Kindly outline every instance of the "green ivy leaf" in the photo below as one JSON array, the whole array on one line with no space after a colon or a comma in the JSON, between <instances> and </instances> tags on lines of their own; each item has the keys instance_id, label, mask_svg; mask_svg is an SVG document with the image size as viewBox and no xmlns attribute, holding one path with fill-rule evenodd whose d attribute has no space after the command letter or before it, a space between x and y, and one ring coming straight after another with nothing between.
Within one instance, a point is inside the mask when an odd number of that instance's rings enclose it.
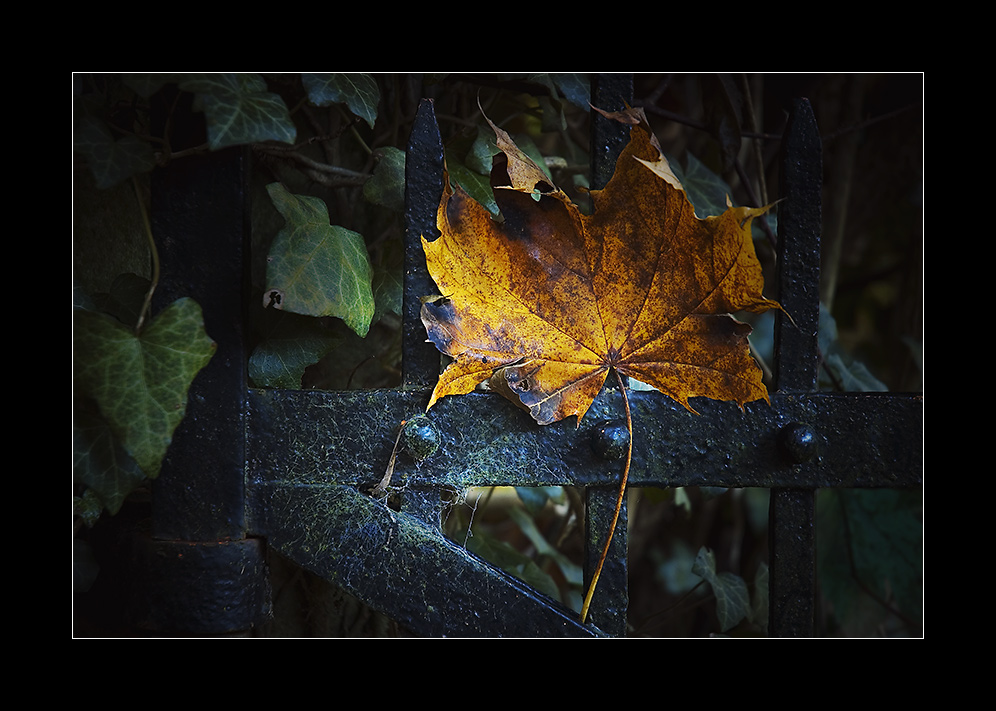
<instances>
[{"instance_id":1,"label":"green ivy leaf","mask_svg":"<svg viewBox=\"0 0 996 711\"><path fill-rule=\"evenodd\" d=\"M145 481L146 475L115 438L107 421L91 408L78 406L74 418L74 475L78 481L86 486L87 497L96 497L104 509L113 516L119 511L127 496Z\"/></svg>"},{"instance_id":2,"label":"green ivy leaf","mask_svg":"<svg viewBox=\"0 0 996 711\"><path fill-rule=\"evenodd\" d=\"M337 103L344 103L353 114L365 120L372 129L376 120L380 97L379 88L374 77L368 74L354 74L336 73L310 74L304 73L301 79L311 102L317 106L326 106Z\"/></svg>"},{"instance_id":3,"label":"green ivy leaf","mask_svg":"<svg viewBox=\"0 0 996 711\"><path fill-rule=\"evenodd\" d=\"M838 340L838 332L835 319L821 302L820 307L820 324L819 339L820 351L823 357L823 367L819 372L819 385L824 389L839 390L843 392L884 392L888 390L887 386L875 377L863 363L854 359L843 349Z\"/></svg>"},{"instance_id":4,"label":"green ivy leaf","mask_svg":"<svg viewBox=\"0 0 996 711\"><path fill-rule=\"evenodd\" d=\"M98 188L104 189L112 187L132 176L152 169L155 165L154 152L149 144L134 136L126 136L116 140L105 123L95 116L83 115L79 120L74 138L75 149L85 156Z\"/></svg>"},{"instance_id":5,"label":"green ivy leaf","mask_svg":"<svg viewBox=\"0 0 996 711\"><path fill-rule=\"evenodd\" d=\"M387 313L391 313L401 316L403 308L403 269L381 267L376 269L372 285L376 306L373 320L374 324Z\"/></svg>"},{"instance_id":6,"label":"green ivy leaf","mask_svg":"<svg viewBox=\"0 0 996 711\"><path fill-rule=\"evenodd\" d=\"M716 599L717 615L723 632L730 630L751 613L748 589L742 578L731 573L725 572L716 574L715 554L703 546L699 551L692 568L693 573L703 578L712 588Z\"/></svg>"},{"instance_id":7,"label":"green ivy leaf","mask_svg":"<svg viewBox=\"0 0 996 711\"><path fill-rule=\"evenodd\" d=\"M490 177L493 156L500 152L496 145L494 131L489 128L479 126L476 135L472 137L458 136L445 147L445 161L449 178L452 183L461 187L475 200L483 206L493 215L498 216L499 212L490 183Z\"/></svg>"},{"instance_id":8,"label":"green ivy leaf","mask_svg":"<svg viewBox=\"0 0 996 711\"><path fill-rule=\"evenodd\" d=\"M711 171L708 167L692 154L688 152L684 171L677 161L669 157L669 163L680 181L694 207L696 216L701 219L722 214L731 203L737 205L732 199L733 192L728 183L721 177ZM773 232L777 232L777 216L773 210L765 214L762 218ZM764 232L760 218L752 224L752 234L755 239L763 238Z\"/></svg>"},{"instance_id":9,"label":"green ivy leaf","mask_svg":"<svg viewBox=\"0 0 996 711\"><path fill-rule=\"evenodd\" d=\"M890 489L825 489L817 493L817 561L821 593L831 604L834 618L840 634L851 636L874 634L902 623L902 619L891 614L891 608L898 610L904 619L919 620L922 614L923 596L923 503L921 491Z\"/></svg>"},{"instance_id":10,"label":"green ivy leaf","mask_svg":"<svg viewBox=\"0 0 996 711\"><path fill-rule=\"evenodd\" d=\"M139 335L107 315L88 311L77 311L74 323L75 375L83 394L95 401L115 438L149 478L156 477L175 429L184 416L189 386L198 372L209 362L217 347L205 331L200 306L192 299L182 298L169 305Z\"/></svg>"},{"instance_id":11,"label":"green ivy leaf","mask_svg":"<svg viewBox=\"0 0 996 711\"><path fill-rule=\"evenodd\" d=\"M400 212L405 208L405 176L406 156L404 151L395 147L388 146L377 150L379 159L372 177L363 184L363 195L369 202Z\"/></svg>"},{"instance_id":12,"label":"green ivy leaf","mask_svg":"<svg viewBox=\"0 0 996 711\"><path fill-rule=\"evenodd\" d=\"M497 216L499 212L490 183L490 179L471 169L457 160L451 161L447 152L447 172L452 183L459 186L493 215Z\"/></svg>"},{"instance_id":13,"label":"green ivy leaf","mask_svg":"<svg viewBox=\"0 0 996 711\"><path fill-rule=\"evenodd\" d=\"M465 161L467 168L485 177L489 182L493 164L493 157L501 152L497 145L494 131L488 127L478 125L475 138L467 149Z\"/></svg>"},{"instance_id":14,"label":"green ivy leaf","mask_svg":"<svg viewBox=\"0 0 996 711\"><path fill-rule=\"evenodd\" d=\"M104 511L104 506L99 497L91 490L85 490L82 495L73 497L73 507L74 515L79 516L88 527L95 525Z\"/></svg>"},{"instance_id":15,"label":"green ivy leaf","mask_svg":"<svg viewBox=\"0 0 996 711\"><path fill-rule=\"evenodd\" d=\"M263 340L254 350L249 360L248 373L255 386L291 389L299 389L306 369L326 355L341 341L316 319L289 313L279 313L276 321Z\"/></svg>"},{"instance_id":16,"label":"green ivy leaf","mask_svg":"<svg viewBox=\"0 0 996 711\"><path fill-rule=\"evenodd\" d=\"M331 316L340 318L355 332L362 337L366 336L374 314L375 303L372 291L372 269L365 243L361 235L339 226L330 225L326 204L318 197L293 195L281 183L272 183L266 187L271 200L286 222L274 240L268 256L267 284L263 305L311 316Z\"/></svg>"},{"instance_id":17,"label":"green ivy leaf","mask_svg":"<svg viewBox=\"0 0 996 711\"><path fill-rule=\"evenodd\" d=\"M728 184L719 176L714 173L692 154L688 153L686 157L686 167L682 173L677 161L669 159L671 165L686 191L695 208L696 216L701 219L722 214L728 207L727 199L732 197L732 191Z\"/></svg>"},{"instance_id":18,"label":"green ivy leaf","mask_svg":"<svg viewBox=\"0 0 996 711\"><path fill-rule=\"evenodd\" d=\"M210 74L186 75L179 84L181 89L195 93L195 107L204 112L207 125L209 143L212 149L272 140L293 144L296 137L296 130L283 99L277 94L269 92L265 80L257 74L220 73Z\"/></svg>"},{"instance_id":19,"label":"green ivy leaf","mask_svg":"<svg viewBox=\"0 0 996 711\"><path fill-rule=\"evenodd\" d=\"M445 157L448 175L452 183L461 187L474 199L494 215L498 216L499 212L490 182L490 177L492 156L500 152L495 144L494 131L488 137L484 129L480 129L472 142L456 142L445 150ZM548 177L552 177L544 157L531 137L525 134L516 136L516 143L543 171Z\"/></svg>"},{"instance_id":20,"label":"green ivy leaf","mask_svg":"<svg viewBox=\"0 0 996 711\"><path fill-rule=\"evenodd\" d=\"M149 279L143 276L132 273L124 273L116 276L108 293L98 293L93 295L92 299L95 309L112 316L123 323L128 324L138 324L151 283Z\"/></svg>"}]
</instances>

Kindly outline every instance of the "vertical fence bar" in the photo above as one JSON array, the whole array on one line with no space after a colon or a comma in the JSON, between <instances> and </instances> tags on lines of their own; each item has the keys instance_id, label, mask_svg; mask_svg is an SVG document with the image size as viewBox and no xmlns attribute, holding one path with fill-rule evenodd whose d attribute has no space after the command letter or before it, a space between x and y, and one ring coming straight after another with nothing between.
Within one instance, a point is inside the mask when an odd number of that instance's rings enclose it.
<instances>
[{"instance_id":1,"label":"vertical fence bar","mask_svg":"<svg viewBox=\"0 0 996 711\"><path fill-rule=\"evenodd\" d=\"M435 293L437 287L428 273L421 237L434 240L439 234L436 224L436 217L443 190L443 148L432 99L423 99L419 105L406 152L405 218L406 222L403 302L403 387L433 387L439 375L440 356L434 346L427 342L426 333L421 321L421 297Z\"/></svg>"},{"instance_id":2,"label":"vertical fence bar","mask_svg":"<svg viewBox=\"0 0 996 711\"><path fill-rule=\"evenodd\" d=\"M405 218L406 222L403 298L402 386L414 388L433 388L439 375L440 355L434 346L427 342L425 329L421 321L421 297L435 293L437 288L428 272L421 237L434 240L439 234L436 224L436 216L442 195L444 169L443 148L432 99L423 99L419 105L406 152ZM402 496L402 509L436 527L441 525L442 502L439 490L410 488Z\"/></svg>"},{"instance_id":3,"label":"vertical fence bar","mask_svg":"<svg viewBox=\"0 0 996 711\"><path fill-rule=\"evenodd\" d=\"M783 392L811 392L816 389L819 361L818 337L819 327L820 244L822 211L822 146L814 115L807 99L798 99L795 104L783 137L782 148L780 203L778 209L778 262L779 300L791 319L780 313L776 323L776 388Z\"/></svg>"},{"instance_id":4,"label":"vertical fence bar","mask_svg":"<svg viewBox=\"0 0 996 711\"><path fill-rule=\"evenodd\" d=\"M247 302L248 205L247 154L243 147L186 157L152 173L150 224L160 257L161 277L152 306L157 312L180 297L192 297L200 304L207 333L219 346L212 359L191 384L185 417L174 434L158 478L153 481L152 512L149 535L138 535L131 541L132 586L130 616L137 626L160 633L207 635L245 633L269 615L270 593L263 540L246 537L245 502L245 406L247 387L244 314Z\"/></svg>"},{"instance_id":5,"label":"vertical fence bar","mask_svg":"<svg viewBox=\"0 0 996 711\"><path fill-rule=\"evenodd\" d=\"M628 564L627 507L624 499L611 544L589 612L589 620L605 632L615 636L625 636L629 601L628 584ZM629 127L619 122L608 120L597 112L591 111L591 186L595 189L602 189L614 173L617 158L629 140ZM615 510L618 490L590 486L586 491L586 546L584 570L585 589L589 585L600 556ZM592 105L606 111L623 110L633 99L633 80L631 74L600 74L593 77L592 88Z\"/></svg>"},{"instance_id":6,"label":"vertical fence bar","mask_svg":"<svg viewBox=\"0 0 996 711\"><path fill-rule=\"evenodd\" d=\"M816 390L818 361L821 205L822 193L822 149L817 124L808 100L799 98L794 105L782 144L780 205L778 216L778 247L779 301L792 320L780 312L776 320L775 337L776 390L783 392L810 392ZM773 636L810 636L814 635L815 569L815 492L810 489L775 488L771 490L769 510L770 564L769 597L769 633ZM805 433L808 423L797 423Z\"/></svg>"},{"instance_id":7,"label":"vertical fence bar","mask_svg":"<svg viewBox=\"0 0 996 711\"><path fill-rule=\"evenodd\" d=\"M201 305L207 334L218 344L216 353L191 386L186 415L176 431L159 476L154 485L154 535L165 539L212 540L241 537L244 526L244 487L242 478L245 456L243 406L248 383L243 328L243 312L247 303L245 254L248 225L245 150L236 149L185 158L153 173L151 226L159 249L162 276L153 305L160 309L182 296L192 297Z\"/></svg>"}]
</instances>

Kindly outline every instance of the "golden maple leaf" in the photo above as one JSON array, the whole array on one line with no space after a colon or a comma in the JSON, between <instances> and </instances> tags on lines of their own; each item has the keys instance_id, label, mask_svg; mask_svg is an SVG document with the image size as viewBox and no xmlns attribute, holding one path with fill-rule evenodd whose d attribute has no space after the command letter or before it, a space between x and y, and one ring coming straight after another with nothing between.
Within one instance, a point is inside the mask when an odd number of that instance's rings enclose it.
<instances>
[{"instance_id":1,"label":"golden maple leaf","mask_svg":"<svg viewBox=\"0 0 996 711\"><path fill-rule=\"evenodd\" d=\"M492 169L492 184L502 220L495 220L487 210L447 180L437 214L438 240L422 240L428 268L442 296L425 298L421 315L430 341L453 359L439 378L426 409L445 396L469 393L483 382L529 411L539 424L548 424L575 414L578 424L600 391L610 370L616 373L626 409L628 429L632 433L631 415L622 375L631 376L672 397L694 413L688 399L701 396L743 404L769 397L760 370L751 356L747 339L751 328L730 315L740 310L761 311L780 306L762 296L763 276L751 240L751 221L767 208L730 207L720 216L699 219L639 110L628 110L613 117L633 126L629 143L618 159L614 175L604 189L591 192L594 211L586 215L492 122L500 151ZM631 436L612 523L580 612L584 623L625 496L633 444Z\"/></svg>"},{"instance_id":2,"label":"golden maple leaf","mask_svg":"<svg viewBox=\"0 0 996 711\"><path fill-rule=\"evenodd\" d=\"M579 422L602 387L610 369L648 384L694 411L688 399L700 396L743 404L768 398L761 371L750 354L747 337L752 328L729 315L741 310L762 311L779 305L762 297L763 277L751 240L751 220L768 208L730 207L720 216L700 219L641 116L606 188L591 192L594 211L586 215L492 122L500 151L491 177L501 221L447 179L437 215L438 239L423 242L428 268L443 296L425 299L421 315L430 341L454 359L440 376L428 406L445 396L468 393L484 382L530 411L537 423L548 424L576 414Z\"/></svg>"}]
</instances>

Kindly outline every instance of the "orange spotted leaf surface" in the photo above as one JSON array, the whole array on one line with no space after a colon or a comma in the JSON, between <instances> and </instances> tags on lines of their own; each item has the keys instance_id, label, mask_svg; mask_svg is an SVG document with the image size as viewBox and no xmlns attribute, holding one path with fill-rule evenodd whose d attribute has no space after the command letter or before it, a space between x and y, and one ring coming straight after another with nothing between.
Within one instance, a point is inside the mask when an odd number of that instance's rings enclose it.
<instances>
[{"instance_id":1,"label":"orange spotted leaf surface","mask_svg":"<svg viewBox=\"0 0 996 711\"><path fill-rule=\"evenodd\" d=\"M574 415L581 421L612 369L650 385L693 411L689 398L705 397L739 404L769 399L760 370L750 354L747 338L751 328L730 314L779 307L762 295L763 277L751 240L751 221L766 208L729 207L721 216L699 219L644 121L634 122L630 139L606 188L590 192L594 209L586 215L493 123L499 149L491 179L501 217L500 221L447 179L436 220L441 237L423 243L428 268L441 294L423 299L422 316L430 342L453 359L441 374L428 406L447 396L465 394L484 384L528 410L539 424L548 424Z\"/></svg>"}]
</instances>

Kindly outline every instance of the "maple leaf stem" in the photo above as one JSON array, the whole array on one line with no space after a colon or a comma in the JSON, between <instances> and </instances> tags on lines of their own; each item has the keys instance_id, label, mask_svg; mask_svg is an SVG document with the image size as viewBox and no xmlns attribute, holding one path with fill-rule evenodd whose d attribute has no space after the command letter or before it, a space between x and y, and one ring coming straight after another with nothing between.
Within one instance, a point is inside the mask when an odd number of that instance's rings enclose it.
<instances>
[{"instance_id":1,"label":"maple leaf stem","mask_svg":"<svg viewBox=\"0 0 996 711\"><path fill-rule=\"evenodd\" d=\"M633 439L631 411L624 381L620 373L614 369L615 374L619 384L625 408L629 439L626 459L622 475L614 513L609 529L608 535L586 594L580 615L581 623L585 623L592 598L605 561L607 556L620 514L623 500L625 495L632 456Z\"/></svg>"}]
</instances>

